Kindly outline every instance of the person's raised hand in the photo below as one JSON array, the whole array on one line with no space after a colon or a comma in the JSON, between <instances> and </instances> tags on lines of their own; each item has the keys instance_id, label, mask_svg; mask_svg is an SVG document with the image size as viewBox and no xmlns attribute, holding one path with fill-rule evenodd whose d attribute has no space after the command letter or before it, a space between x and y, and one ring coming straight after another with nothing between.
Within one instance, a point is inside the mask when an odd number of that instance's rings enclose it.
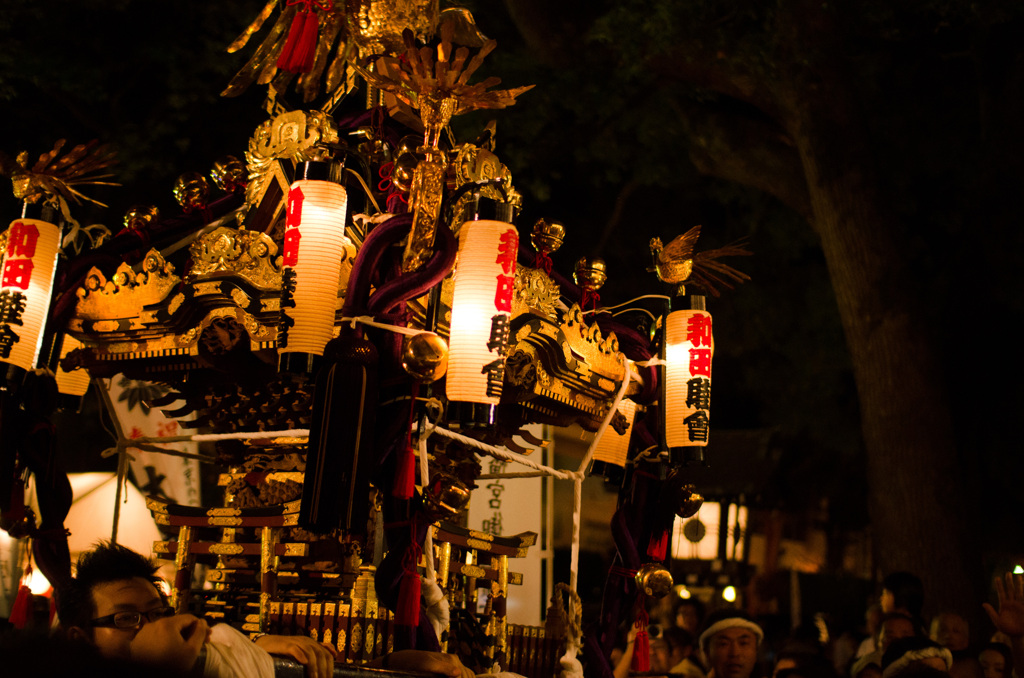
<instances>
[{"instance_id":1,"label":"person's raised hand","mask_svg":"<svg viewBox=\"0 0 1024 678\"><path fill-rule=\"evenodd\" d=\"M189 614L180 614L144 624L131 642L130 646L132 659L139 662L162 665L181 671L188 671L193 667L202 647L209 635L209 628L205 621Z\"/></svg>"},{"instance_id":2,"label":"person's raised hand","mask_svg":"<svg viewBox=\"0 0 1024 678\"><path fill-rule=\"evenodd\" d=\"M290 657L306 667L306 675L310 678L330 678L333 674L336 651L328 645L318 642L307 636L264 635L256 639L257 646L271 654L286 656Z\"/></svg>"},{"instance_id":3,"label":"person's raised hand","mask_svg":"<svg viewBox=\"0 0 1024 678\"><path fill-rule=\"evenodd\" d=\"M997 611L989 602L982 605L997 630L1012 638L1019 638L1024 637L1024 576L1006 573L1004 579L996 578L995 585L999 607Z\"/></svg>"}]
</instances>

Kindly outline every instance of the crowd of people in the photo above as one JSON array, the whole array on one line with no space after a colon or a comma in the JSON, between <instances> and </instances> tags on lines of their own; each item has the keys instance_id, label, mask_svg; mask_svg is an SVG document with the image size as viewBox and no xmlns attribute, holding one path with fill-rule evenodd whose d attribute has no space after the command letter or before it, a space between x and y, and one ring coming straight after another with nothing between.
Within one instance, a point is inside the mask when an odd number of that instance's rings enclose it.
<instances>
[{"instance_id":1,"label":"crowd of people","mask_svg":"<svg viewBox=\"0 0 1024 678\"><path fill-rule=\"evenodd\" d=\"M683 676L687 678L920 678L1014 678L1014 666L1024 666L1024 575L1008 575L996 581L998 606L982 605L996 631L990 636L973 638L966 617L953 611L944 611L926 622L923 616L924 590L920 579L911 573L897 571L884 579L879 599L867 609L865 634L858 644L845 637L845 645L819 633L806 634L796 631L767 648L764 631L756 620L736 608L719 609L705 616L703 603L695 599L674 599L667 608L651 610L651 623L631 626L611 657L616 678L624 678L638 671L637 652L647 647L648 662L639 662L648 675ZM646 633L645 642L637 642L638 635Z\"/></svg>"}]
</instances>

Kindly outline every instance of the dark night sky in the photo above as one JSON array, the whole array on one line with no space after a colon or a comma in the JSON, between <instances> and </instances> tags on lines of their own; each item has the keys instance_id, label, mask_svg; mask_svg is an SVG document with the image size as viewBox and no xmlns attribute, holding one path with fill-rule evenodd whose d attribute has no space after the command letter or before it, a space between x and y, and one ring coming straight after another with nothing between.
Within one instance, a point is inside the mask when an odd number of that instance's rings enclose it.
<instances>
[{"instance_id":1,"label":"dark night sky","mask_svg":"<svg viewBox=\"0 0 1024 678\"><path fill-rule=\"evenodd\" d=\"M855 504L864 492L856 391L823 256L810 227L776 200L752 190L699 176L688 161L685 144L667 112L640 98L636 107L589 118L562 102L594 96L568 89L573 79L530 60L519 35L496 2L478 16L484 32L500 40L488 68L507 68L504 86L537 83L515 109L471 117L460 125L468 139L491 116L499 120L498 153L513 169L514 181L527 198L519 226L522 233L541 215L564 220L568 230L567 244L554 258L556 267L568 275L576 256L598 254L608 261L610 280L601 295L604 303L618 303L638 294L667 292L645 269L649 262L647 240L656 235L667 241L698 222L705 227L701 247L719 246L745 236L756 256L734 263L752 277L751 282L708 303L716 321L714 426L725 429L776 428L785 444L782 466L790 472L775 489L776 499L799 497L825 487ZM116 231L124 209L133 203L153 203L172 211L171 184L181 171L204 171L226 152L242 157L250 133L262 119L260 90L231 101L216 95L243 60L222 50L264 3L179 1L155 21L151 2L11 2L0 22L0 149L11 156L24 149L37 156L62 136L76 143L95 138L117 142L122 151L124 188L95 191L112 208L80 220L99 219ZM918 223L903 236L911 275L904 279L930 303L927 315L949 359L949 386L961 421L964 454L987 488L985 508L994 516L1020 507L1015 498L1024 472L1010 424L1019 414L1020 395L1011 378L1020 373L1012 320L1020 317L1020 282L1008 270L1020 260L1020 229L1008 229L1008 205L1017 201L1020 177L1010 165L1000 205L975 203L957 164L980 163L967 155L971 146L944 139L942 125L956 125L972 115L973 98L965 97L964 110L940 112L931 104L951 101L947 88L972 82L969 65L958 59L949 71L921 69L912 85L930 93L919 98L893 75L891 105L907 112L874 111L872 121L895 120L904 132L885 161L895 201L912 194L917 202L906 210ZM612 232L603 233L621 189L643 163L657 179L639 183L625 201L624 216ZM928 171L918 173L900 166L901 158L912 151ZM12 216L17 206L6 192L0 206ZM579 78L581 88L595 86L593 75ZM961 221L974 207L986 217ZM955 320L942 318L941 311L955 311ZM646 157L631 151L642 144Z\"/></svg>"}]
</instances>

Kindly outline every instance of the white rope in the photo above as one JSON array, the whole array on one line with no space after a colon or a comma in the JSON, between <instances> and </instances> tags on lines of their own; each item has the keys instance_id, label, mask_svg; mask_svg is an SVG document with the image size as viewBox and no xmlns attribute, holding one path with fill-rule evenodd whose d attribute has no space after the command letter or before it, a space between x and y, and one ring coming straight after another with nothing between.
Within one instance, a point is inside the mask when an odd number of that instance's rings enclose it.
<instances>
[{"instance_id":1,"label":"white rope","mask_svg":"<svg viewBox=\"0 0 1024 678\"><path fill-rule=\"evenodd\" d=\"M341 318L340 322L349 322L353 329L357 323L406 335L430 334L434 335L435 333L430 331L400 326L378 322L371 316L357 316L353 317L345 317Z\"/></svg>"},{"instance_id":2,"label":"white rope","mask_svg":"<svg viewBox=\"0 0 1024 678\"><path fill-rule=\"evenodd\" d=\"M438 583L435 568L432 530L427 529L423 547L425 563L425 574L421 579L421 592L424 598L427 616L439 642L444 640L444 636L450 625L450 612L448 600ZM428 430L419 436L418 445L420 476L421 484L425 489L429 484L428 453L428 439L431 434Z\"/></svg>"},{"instance_id":3,"label":"white rope","mask_svg":"<svg viewBox=\"0 0 1024 678\"><path fill-rule=\"evenodd\" d=\"M428 431L433 434L437 434L475 448L502 460L516 462L535 470L541 471L548 475L565 480L575 479L580 472L578 471L560 470L540 464L527 457L503 448L492 446L470 437L462 435L439 426L427 424Z\"/></svg>"}]
</instances>

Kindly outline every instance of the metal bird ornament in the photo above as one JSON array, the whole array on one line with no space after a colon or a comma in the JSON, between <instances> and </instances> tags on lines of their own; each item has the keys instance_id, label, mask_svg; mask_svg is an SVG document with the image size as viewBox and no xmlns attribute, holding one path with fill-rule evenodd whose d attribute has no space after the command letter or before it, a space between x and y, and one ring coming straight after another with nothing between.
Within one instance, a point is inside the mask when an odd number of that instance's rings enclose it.
<instances>
[{"instance_id":1,"label":"metal bird ornament","mask_svg":"<svg viewBox=\"0 0 1024 678\"><path fill-rule=\"evenodd\" d=\"M653 260L653 270L661 281L678 285L677 295L685 295L685 284L693 285L714 296L719 296L718 285L732 289L737 284L749 280L749 276L717 259L727 256L748 256L753 254L744 248L742 241L716 249L699 252L694 251L702 227L698 225L673 239L668 245L663 247L661 238L652 238L650 244Z\"/></svg>"},{"instance_id":2,"label":"metal bird ornament","mask_svg":"<svg viewBox=\"0 0 1024 678\"><path fill-rule=\"evenodd\" d=\"M15 197L31 203L52 199L78 203L84 200L102 207L106 205L81 193L76 187L86 185L120 186L120 184L103 180L114 175L105 171L117 162L113 146L95 141L75 146L60 158L59 156L67 141L61 139L56 142L52 150L44 154L32 165L28 151L21 152L13 162L6 156L0 155L0 173L11 178Z\"/></svg>"}]
</instances>

